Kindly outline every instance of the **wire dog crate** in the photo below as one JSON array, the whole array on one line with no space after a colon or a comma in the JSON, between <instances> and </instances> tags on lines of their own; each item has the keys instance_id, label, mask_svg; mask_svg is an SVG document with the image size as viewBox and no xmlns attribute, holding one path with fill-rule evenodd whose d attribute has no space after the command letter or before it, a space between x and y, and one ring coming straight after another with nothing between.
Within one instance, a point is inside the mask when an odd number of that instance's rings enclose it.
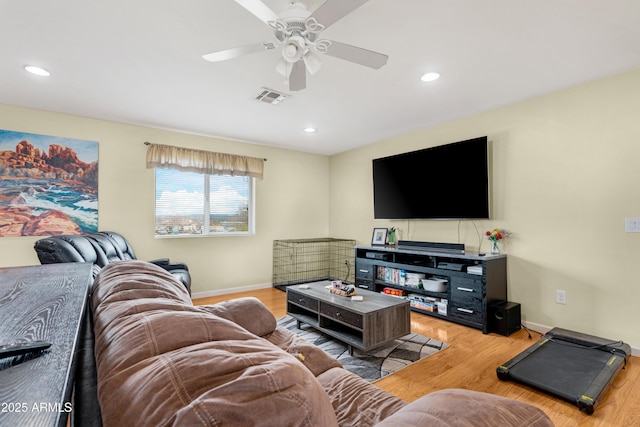
<instances>
[{"instance_id":1,"label":"wire dog crate","mask_svg":"<svg viewBox=\"0 0 640 427\"><path fill-rule=\"evenodd\" d=\"M286 286L322 280L342 280L354 283L354 254L355 240L330 238L313 238L311 239L273 240L273 286L281 290L285 290Z\"/></svg>"}]
</instances>

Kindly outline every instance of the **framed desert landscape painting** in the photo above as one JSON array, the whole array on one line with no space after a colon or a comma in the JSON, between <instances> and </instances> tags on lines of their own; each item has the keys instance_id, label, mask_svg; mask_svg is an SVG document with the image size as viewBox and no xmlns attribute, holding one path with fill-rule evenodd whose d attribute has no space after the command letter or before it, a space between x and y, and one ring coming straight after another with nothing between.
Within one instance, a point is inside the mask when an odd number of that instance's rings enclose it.
<instances>
[{"instance_id":1,"label":"framed desert landscape painting","mask_svg":"<svg viewBox=\"0 0 640 427\"><path fill-rule=\"evenodd\" d=\"M17 236L40 236L66 234L78 234L97 231L98 227L98 142L6 130L0 130L0 237Z\"/></svg>"}]
</instances>

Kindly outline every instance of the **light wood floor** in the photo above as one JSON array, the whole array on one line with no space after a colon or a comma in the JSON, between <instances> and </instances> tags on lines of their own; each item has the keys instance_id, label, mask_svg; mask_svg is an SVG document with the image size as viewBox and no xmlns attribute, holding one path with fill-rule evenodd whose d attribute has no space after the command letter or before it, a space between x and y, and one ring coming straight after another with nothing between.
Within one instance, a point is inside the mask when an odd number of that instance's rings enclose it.
<instances>
[{"instance_id":1,"label":"light wood floor","mask_svg":"<svg viewBox=\"0 0 640 427\"><path fill-rule=\"evenodd\" d=\"M495 334L483 335L482 331L412 312L411 317L411 331L446 342L450 346L442 351L378 381L376 385L407 401L412 401L430 392L447 388L463 388L492 393L527 402L544 410L558 427L579 426L583 427L598 426L609 427L640 426L640 358L632 357L613 383L603 400L592 415L587 415L579 411L576 406L532 389L512 382L499 380L496 375L496 367L510 359L534 343L541 335L532 331L530 340L526 331L522 330L508 337ZM286 294L274 288L193 300L196 305L211 304L236 297L251 296L259 298L273 313L278 318L286 315Z\"/></svg>"}]
</instances>

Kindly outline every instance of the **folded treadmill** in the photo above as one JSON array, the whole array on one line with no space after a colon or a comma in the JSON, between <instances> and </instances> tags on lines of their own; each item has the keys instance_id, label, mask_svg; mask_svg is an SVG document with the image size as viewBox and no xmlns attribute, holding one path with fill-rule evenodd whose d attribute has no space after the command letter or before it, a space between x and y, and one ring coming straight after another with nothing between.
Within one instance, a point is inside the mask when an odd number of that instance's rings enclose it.
<instances>
[{"instance_id":1,"label":"folded treadmill","mask_svg":"<svg viewBox=\"0 0 640 427\"><path fill-rule=\"evenodd\" d=\"M631 347L621 341L610 340L555 327L542 337L532 346L497 368L497 377L502 380L512 380L535 388L563 399L577 405L580 410L588 414L592 414L616 376L626 363L631 354Z\"/></svg>"}]
</instances>

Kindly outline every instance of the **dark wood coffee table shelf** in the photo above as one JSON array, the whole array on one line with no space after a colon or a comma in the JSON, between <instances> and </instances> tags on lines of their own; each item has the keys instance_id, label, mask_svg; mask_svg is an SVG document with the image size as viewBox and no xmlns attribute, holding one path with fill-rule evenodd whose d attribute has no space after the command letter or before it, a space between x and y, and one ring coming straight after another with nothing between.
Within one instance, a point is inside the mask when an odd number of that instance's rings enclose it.
<instances>
[{"instance_id":1,"label":"dark wood coffee table shelf","mask_svg":"<svg viewBox=\"0 0 640 427\"><path fill-rule=\"evenodd\" d=\"M298 328L302 322L347 344L351 353L353 348L368 351L410 333L410 305L407 300L364 290L357 290L358 295L363 297L363 301L355 301L350 298L330 293L327 287L330 281L322 281L287 287L287 313L298 321Z\"/></svg>"}]
</instances>

